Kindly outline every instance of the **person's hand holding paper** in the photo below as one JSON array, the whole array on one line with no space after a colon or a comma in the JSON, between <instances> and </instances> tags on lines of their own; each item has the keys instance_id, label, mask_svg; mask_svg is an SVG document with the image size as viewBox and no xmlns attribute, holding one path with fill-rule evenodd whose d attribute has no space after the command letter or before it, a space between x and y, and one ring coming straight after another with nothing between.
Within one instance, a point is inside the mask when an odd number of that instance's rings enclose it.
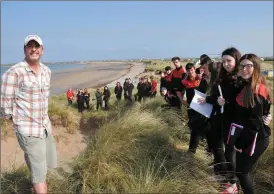
<instances>
[{"instance_id":1,"label":"person's hand holding paper","mask_svg":"<svg viewBox=\"0 0 274 194\"><path fill-rule=\"evenodd\" d=\"M224 106L225 102L225 99L223 97L219 96L217 100L217 101L220 106Z\"/></svg>"},{"instance_id":2,"label":"person's hand holding paper","mask_svg":"<svg viewBox=\"0 0 274 194\"><path fill-rule=\"evenodd\" d=\"M206 98L200 97L202 98L197 98L197 102L200 104L205 104L206 102Z\"/></svg>"}]
</instances>

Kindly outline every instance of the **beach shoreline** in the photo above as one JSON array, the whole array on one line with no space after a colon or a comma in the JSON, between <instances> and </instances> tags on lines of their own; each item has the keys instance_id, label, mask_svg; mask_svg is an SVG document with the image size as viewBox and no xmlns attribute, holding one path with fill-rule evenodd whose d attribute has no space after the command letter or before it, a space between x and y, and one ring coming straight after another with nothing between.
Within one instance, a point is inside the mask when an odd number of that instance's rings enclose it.
<instances>
[{"instance_id":1,"label":"beach shoreline","mask_svg":"<svg viewBox=\"0 0 274 194\"><path fill-rule=\"evenodd\" d=\"M79 68L68 70L58 72L52 75L51 86L51 96L58 95L66 92L71 87L74 91L78 88L93 88L102 87L106 85L113 86L114 82L121 81L127 77L131 78L143 72L145 68L143 63L139 62L140 63L118 62L90 62L85 64L87 65L83 68Z\"/></svg>"}]
</instances>

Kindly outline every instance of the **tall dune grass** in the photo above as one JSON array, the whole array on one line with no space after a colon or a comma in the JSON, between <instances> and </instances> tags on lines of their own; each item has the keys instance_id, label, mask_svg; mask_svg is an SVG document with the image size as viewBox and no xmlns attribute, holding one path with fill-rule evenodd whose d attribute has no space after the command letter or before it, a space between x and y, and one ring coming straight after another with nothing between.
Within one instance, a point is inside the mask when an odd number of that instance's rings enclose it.
<instances>
[{"instance_id":1,"label":"tall dune grass","mask_svg":"<svg viewBox=\"0 0 274 194\"><path fill-rule=\"evenodd\" d=\"M111 106L109 111L96 111L86 112L82 115L78 114L75 105L69 107L63 94L52 98L50 101L49 112L53 124L65 126L74 130L82 129L80 130L93 131L87 137L87 148L81 153L66 167L60 167L48 175L49 189L50 193L168 193L218 193L220 190L220 186L215 179L212 179L213 171L207 166L212 160L206 153L202 142L195 155L187 153L189 138L189 130L186 124L187 118L186 109L179 111L172 109L164 109L160 107L164 102L161 97L153 98L141 103L128 103L123 101L117 103L113 94L111 97ZM274 189L274 179L273 166L274 162L273 151L273 137L271 143L268 149L260 159L258 164L252 173L254 178L254 184L256 193L273 193ZM22 188L27 193L31 193L31 186L27 180L29 180L29 173L25 167L21 167L1 174L1 185L2 193L23 193ZM95 91L92 91L92 97Z\"/></svg>"}]
</instances>

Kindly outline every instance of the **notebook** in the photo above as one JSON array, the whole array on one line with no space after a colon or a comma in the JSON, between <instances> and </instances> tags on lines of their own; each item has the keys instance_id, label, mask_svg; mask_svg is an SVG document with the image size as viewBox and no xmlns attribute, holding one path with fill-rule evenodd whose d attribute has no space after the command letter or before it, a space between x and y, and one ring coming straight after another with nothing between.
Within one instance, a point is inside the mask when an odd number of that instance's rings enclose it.
<instances>
[{"instance_id":1,"label":"notebook","mask_svg":"<svg viewBox=\"0 0 274 194\"><path fill-rule=\"evenodd\" d=\"M232 123L230 127L230 128L227 140L227 145L234 145L237 139L240 135L243 128L243 126L233 123Z\"/></svg>"}]
</instances>

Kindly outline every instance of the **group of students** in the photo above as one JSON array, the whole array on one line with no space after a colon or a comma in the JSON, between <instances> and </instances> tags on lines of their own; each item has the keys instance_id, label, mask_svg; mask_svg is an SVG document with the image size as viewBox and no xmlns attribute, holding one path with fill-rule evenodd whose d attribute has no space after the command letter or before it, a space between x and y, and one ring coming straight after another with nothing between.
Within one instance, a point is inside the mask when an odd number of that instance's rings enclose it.
<instances>
[{"instance_id":1,"label":"group of students","mask_svg":"<svg viewBox=\"0 0 274 194\"><path fill-rule=\"evenodd\" d=\"M76 100L78 107L78 111L82 114L84 107L85 109L84 105L85 103L87 107L86 108L89 109L90 94L87 89L86 87L83 91L83 89L76 89ZM71 105L73 101L75 95L72 89L73 88L69 88L67 92L67 98L69 105Z\"/></svg>"},{"instance_id":2,"label":"group of students","mask_svg":"<svg viewBox=\"0 0 274 194\"><path fill-rule=\"evenodd\" d=\"M140 101L149 97L155 97L157 92L157 82L152 76L150 77L151 81L149 83L148 78L144 77L140 78L137 87L137 93L133 96L135 97L135 101ZM132 82L130 78L126 78L122 88L120 81L119 83L117 81L114 91L117 100L120 101L122 97L122 93L124 92L124 99L131 102L132 101L132 95L134 87L135 87ZM111 94L110 90L106 85L102 93L98 87L95 94L96 102L96 109L97 111L102 108L104 101L104 108L105 110L109 110L109 102ZM87 109L90 109L89 103L90 101L90 94L86 88L84 90L82 89L77 89L76 94L76 100L78 107L78 112L83 113L84 108L86 103ZM73 101L75 95L72 89L70 87L67 92L67 98L69 105L71 105Z\"/></svg>"},{"instance_id":3,"label":"group of students","mask_svg":"<svg viewBox=\"0 0 274 194\"><path fill-rule=\"evenodd\" d=\"M270 108L272 101L271 95L265 79L261 72L261 63L259 58L254 54L246 54L242 56L238 50L232 47L227 49L222 52L222 62L214 62L205 54L200 57L200 67L196 69L194 63L187 63L184 69L180 63L180 57L173 57L172 61L175 67L173 71L169 65L161 76L161 93L169 106L179 108L183 105L187 106L188 119L188 125L191 132L188 152L195 153L201 139L205 137L207 141L208 147L214 158L214 172L224 177L226 184L223 194L234 193L238 193L238 188L236 183L238 179L244 194L254 194L254 189L250 173L255 164L267 148L269 144L269 138L271 131L268 125L271 121ZM199 98L198 103L202 104L207 103L212 104L213 108L210 118L208 118L189 107L195 94L195 89L208 95L206 98ZM186 93L186 101L182 98Z\"/></svg>"},{"instance_id":4,"label":"group of students","mask_svg":"<svg viewBox=\"0 0 274 194\"><path fill-rule=\"evenodd\" d=\"M137 85L137 92L134 96L135 101L137 101L141 102L141 101L146 99L149 97L155 97L157 93L157 81L153 78L155 77L151 76L149 81L147 77L143 77L139 78L139 81ZM126 78L122 88L120 82L117 82L115 89L114 87L114 92L116 96L117 100L121 100L123 90L124 92L124 99L129 101L133 101L132 97L133 91L135 87L133 84L131 79L130 78Z\"/></svg>"},{"instance_id":5,"label":"group of students","mask_svg":"<svg viewBox=\"0 0 274 194\"><path fill-rule=\"evenodd\" d=\"M78 112L82 114L86 103L86 107L89 111L90 107L90 94L86 88L84 90L82 89L76 89L76 100L78 108ZM99 108L102 108L103 100L105 105L104 109L107 110L109 109L109 101L111 93L110 92L107 86L105 86L104 89L103 94L100 90L100 88L97 88L95 95L97 104L96 109L99 110ZM67 98L69 105L71 105L73 101L75 95L72 89L70 87L67 92ZM95 100L94 98L93 100Z\"/></svg>"}]
</instances>

